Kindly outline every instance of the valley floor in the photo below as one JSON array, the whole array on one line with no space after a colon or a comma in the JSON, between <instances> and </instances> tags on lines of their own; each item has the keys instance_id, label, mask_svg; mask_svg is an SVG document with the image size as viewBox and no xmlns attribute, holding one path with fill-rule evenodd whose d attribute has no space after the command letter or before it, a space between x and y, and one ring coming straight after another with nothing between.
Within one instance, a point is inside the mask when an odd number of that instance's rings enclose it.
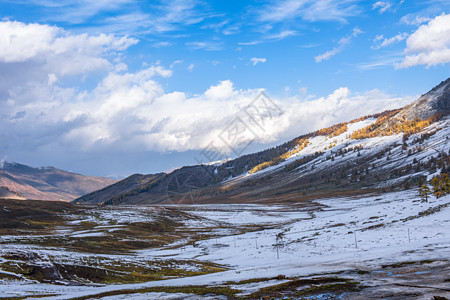
<instances>
[{"instance_id":1,"label":"valley floor","mask_svg":"<svg viewBox=\"0 0 450 300\"><path fill-rule=\"evenodd\" d=\"M308 205L273 206L251 205L213 205L89 208L62 212L63 218L47 232L45 224L27 235L16 230L3 231L0 241L0 297L14 297L18 299L89 299L93 297L104 299L230 299L239 298L258 299L265 296L277 298L290 297L297 299L329 299L337 296L343 299L387 298L394 299L431 299L435 296L450 297L450 196L429 199L428 203L420 201L416 189L362 197L325 199L312 202ZM0 203L4 210L9 209L7 203Z\"/></svg>"}]
</instances>

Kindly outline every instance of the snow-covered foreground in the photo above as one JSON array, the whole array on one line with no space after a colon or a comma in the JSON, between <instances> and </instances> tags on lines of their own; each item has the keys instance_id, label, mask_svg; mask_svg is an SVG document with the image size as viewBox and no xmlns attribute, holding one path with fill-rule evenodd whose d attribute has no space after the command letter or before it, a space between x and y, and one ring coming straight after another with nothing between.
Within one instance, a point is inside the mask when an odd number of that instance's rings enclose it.
<instances>
[{"instance_id":1,"label":"snow-covered foreground","mask_svg":"<svg viewBox=\"0 0 450 300\"><path fill-rule=\"evenodd\" d=\"M337 273L348 270L362 270L366 272L381 272L383 266L408 262L447 263L447 274L450 255L450 195L436 200L433 196L427 204L420 201L415 190L409 190L356 198L341 198L320 200L308 207L287 206L233 205L200 205L180 207L187 214L203 217L197 221L188 220L185 226L200 227L202 222L219 226L226 224L238 228L253 225L252 230L238 235L232 230L217 231L219 236L176 247L140 250L131 255L124 255L123 260L162 260L166 259L208 261L227 266L230 270L204 275L132 284L93 286L73 286L46 284L27 281L0 281L0 296L11 296L51 295L47 299L65 299L96 294L108 291L159 286L218 285L225 282L259 278L270 278L281 274L288 277L309 276L313 274ZM431 282L430 284L445 294L445 285L450 289L450 282ZM385 285L399 279L388 274L382 278ZM173 299L171 295L153 293L150 298ZM132 295L111 297L103 299L133 299ZM241 290L250 292L254 285L240 285ZM27 247L46 254L45 248ZM14 249L20 245L7 245L7 250ZM144 295L135 295L134 299L145 299ZM266 282L258 284L257 288L270 284ZM371 284L375 286L381 282L372 280ZM58 252L53 248L52 255ZM63 255L70 256L70 252Z\"/></svg>"}]
</instances>

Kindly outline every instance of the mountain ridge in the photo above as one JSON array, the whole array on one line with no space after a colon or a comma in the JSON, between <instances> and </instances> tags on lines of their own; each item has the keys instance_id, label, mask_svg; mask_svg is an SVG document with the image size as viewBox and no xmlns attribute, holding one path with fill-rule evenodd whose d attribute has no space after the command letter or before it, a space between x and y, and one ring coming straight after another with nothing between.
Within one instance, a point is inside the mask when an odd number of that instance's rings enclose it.
<instances>
[{"instance_id":1,"label":"mountain ridge","mask_svg":"<svg viewBox=\"0 0 450 300\"><path fill-rule=\"evenodd\" d=\"M19 194L23 198L37 200L70 201L78 197L102 188L116 182L118 180L94 176L88 176L74 173L62 170L52 167L47 167L35 168L22 164L11 162L2 162L0 170L0 186L8 188L11 192ZM0 198L7 198L6 196Z\"/></svg>"}]
</instances>

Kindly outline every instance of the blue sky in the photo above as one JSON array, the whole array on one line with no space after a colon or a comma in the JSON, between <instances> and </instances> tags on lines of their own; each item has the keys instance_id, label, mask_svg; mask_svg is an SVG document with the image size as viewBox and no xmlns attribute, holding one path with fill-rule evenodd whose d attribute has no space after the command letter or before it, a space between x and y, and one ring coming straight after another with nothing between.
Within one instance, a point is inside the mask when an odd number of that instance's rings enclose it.
<instances>
[{"instance_id":1,"label":"blue sky","mask_svg":"<svg viewBox=\"0 0 450 300\"><path fill-rule=\"evenodd\" d=\"M49 165L81 173L105 176L125 176L135 173L151 173L193 163L212 142L223 156L233 156L233 151L218 138L222 132L263 89L283 113L267 122L263 131L245 138L254 142L246 151L259 150L309 131L368 114L405 105L449 76L450 48L450 3L446 1L367 1L345 0L221 1L144 1L124 0L74 1L34 0L24 1L0 0L1 21L0 26L0 99L2 106L0 159L38 166Z\"/></svg>"}]
</instances>

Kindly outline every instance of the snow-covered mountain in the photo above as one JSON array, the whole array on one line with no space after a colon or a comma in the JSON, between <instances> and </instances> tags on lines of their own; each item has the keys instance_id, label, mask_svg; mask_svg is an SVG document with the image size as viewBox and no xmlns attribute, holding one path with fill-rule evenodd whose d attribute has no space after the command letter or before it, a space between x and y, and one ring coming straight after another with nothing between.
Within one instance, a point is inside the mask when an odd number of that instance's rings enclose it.
<instances>
[{"instance_id":1,"label":"snow-covered mountain","mask_svg":"<svg viewBox=\"0 0 450 300\"><path fill-rule=\"evenodd\" d=\"M416 101L409 105L405 107L399 115L399 117L405 116L407 119L412 120L417 117L422 119L426 119L430 117L436 113L448 114L450 111L450 78L440 83L438 86L437 86L427 93L423 95Z\"/></svg>"},{"instance_id":2,"label":"snow-covered mountain","mask_svg":"<svg viewBox=\"0 0 450 300\"><path fill-rule=\"evenodd\" d=\"M449 153L450 78L404 108L368 116L322 129L312 133L300 136L279 146L224 162L223 164L191 166L180 168L168 174L164 173L148 175L133 175L113 185L74 200L77 203L117 204L188 203L217 203L298 202L308 198L327 198L333 196L358 194L409 188L428 180L435 174L448 170L450 162Z\"/></svg>"}]
</instances>

